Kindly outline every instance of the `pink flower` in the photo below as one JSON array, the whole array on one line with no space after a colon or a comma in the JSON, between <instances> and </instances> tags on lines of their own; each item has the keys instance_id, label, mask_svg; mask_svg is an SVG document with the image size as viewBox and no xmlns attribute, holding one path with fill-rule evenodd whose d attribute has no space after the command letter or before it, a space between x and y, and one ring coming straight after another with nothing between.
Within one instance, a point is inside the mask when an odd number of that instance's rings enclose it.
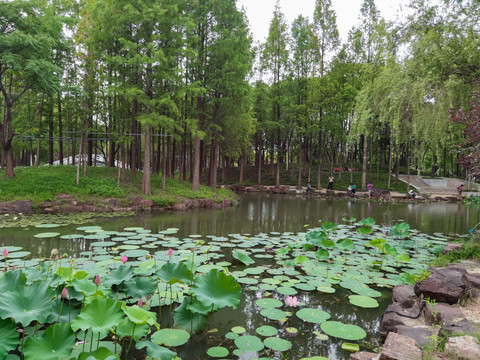
<instances>
[{"instance_id":1,"label":"pink flower","mask_svg":"<svg viewBox=\"0 0 480 360\"><path fill-rule=\"evenodd\" d=\"M3 257L6 258L8 257L8 250L5 248L4 247L3 253Z\"/></svg>"},{"instance_id":2,"label":"pink flower","mask_svg":"<svg viewBox=\"0 0 480 360\"><path fill-rule=\"evenodd\" d=\"M95 278L94 282L97 287L101 284L101 280L99 275L98 274Z\"/></svg>"},{"instance_id":3,"label":"pink flower","mask_svg":"<svg viewBox=\"0 0 480 360\"><path fill-rule=\"evenodd\" d=\"M67 299L68 293L68 292L66 288L63 288L62 292L61 293L61 298L65 299L66 297Z\"/></svg>"},{"instance_id":4,"label":"pink flower","mask_svg":"<svg viewBox=\"0 0 480 360\"><path fill-rule=\"evenodd\" d=\"M172 257L173 253L173 250L170 248L168 251L168 256L171 257Z\"/></svg>"},{"instance_id":5,"label":"pink flower","mask_svg":"<svg viewBox=\"0 0 480 360\"><path fill-rule=\"evenodd\" d=\"M126 256L122 256L121 258L121 262L124 263L126 263L128 259Z\"/></svg>"},{"instance_id":6,"label":"pink flower","mask_svg":"<svg viewBox=\"0 0 480 360\"><path fill-rule=\"evenodd\" d=\"M137 303L138 306L141 307L143 306L143 303L141 298L140 298Z\"/></svg>"},{"instance_id":7,"label":"pink flower","mask_svg":"<svg viewBox=\"0 0 480 360\"><path fill-rule=\"evenodd\" d=\"M297 297L287 296L286 300L285 301L286 304L293 307L297 307L300 303L300 301L298 301Z\"/></svg>"}]
</instances>

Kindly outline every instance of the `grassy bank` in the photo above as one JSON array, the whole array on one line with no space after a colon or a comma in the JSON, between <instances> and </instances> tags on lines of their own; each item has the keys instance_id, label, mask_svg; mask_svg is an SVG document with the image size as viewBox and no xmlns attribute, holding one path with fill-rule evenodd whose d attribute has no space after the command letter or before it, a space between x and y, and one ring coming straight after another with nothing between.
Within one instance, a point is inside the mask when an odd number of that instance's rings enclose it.
<instances>
[{"instance_id":1,"label":"grassy bank","mask_svg":"<svg viewBox=\"0 0 480 360\"><path fill-rule=\"evenodd\" d=\"M142 181L142 173L138 171L133 179L128 171L126 175L126 182L117 187L118 168L88 167L86 176L80 175L80 184L76 186L76 166L42 166L38 167L15 168L15 179L6 179L4 171L0 172L0 201L27 200L32 200L34 208L44 201L54 201L57 194L68 194L80 201L91 199L113 198L124 199L134 196L144 196L141 189ZM166 190L161 189L162 181L161 176L152 174L151 181L152 196L145 196L152 200L159 206L166 206L174 204L184 199L207 198L219 202L228 198L233 200L235 195L228 189L218 189L215 194L209 187L203 186L197 193L191 190L191 184L187 182L180 183L175 179L166 178Z\"/></svg>"}]
</instances>

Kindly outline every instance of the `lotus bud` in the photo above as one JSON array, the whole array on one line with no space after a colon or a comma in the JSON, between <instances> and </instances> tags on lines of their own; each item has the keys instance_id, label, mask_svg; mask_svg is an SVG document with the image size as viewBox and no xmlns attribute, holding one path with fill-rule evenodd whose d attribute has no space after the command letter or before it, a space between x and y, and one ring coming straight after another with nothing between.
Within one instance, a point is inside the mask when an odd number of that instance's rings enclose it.
<instances>
[{"instance_id":1,"label":"lotus bud","mask_svg":"<svg viewBox=\"0 0 480 360\"><path fill-rule=\"evenodd\" d=\"M141 298L140 298L137 303L138 306L141 307L143 306L143 303Z\"/></svg>"},{"instance_id":2,"label":"lotus bud","mask_svg":"<svg viewBox=\"0 0 480 360\"><path fill-rule=\"evenodd\" d=\"M99 275L96 275L94 282L97 287L101 284L101 280Z\"/></svg>"},{"instance_id":3,"label":"lotus bud","mask_svg":"<svg viewBox=\"0 0 480 360\"><path fill-rule=\"evenodd\" d=\"M127 262L128 258L127 257L123 255L121 258L121 262L125 264Z\"/></svg>"},{"instance_id":4,"label":"lotus bud","mask_svg":"<svg viewBox=\"0 0 480 360\"><path fill-rule=\"evenodd\" d=\"M50 257L58 256L59 252L59 250L55 248L54 247L51 251L51 253Z\"/></svg>"},{"instance_id":5,"label":"lotus bud","mask_svg":"<svg viewBox=\"0 0 480 360\"><path fill-rule=\"evenodd\" d=\"M173 250L170 248L168 251L168 256L171 257L172 257L173 253Z\"/></svg>"},{"instance_id":6,"label":"lotus bud","mask_svg":"<svg viewBox=\"0 0 480 360\"><path fill-rule=\"evenodd\" d=\"M8 257L8 250L5 248L4 247L3 253L3 257L6 258Z\"/></svg>"},{"instance_id":7,"label":"lotus bud","mask_svg":"<svg viewBox=\"0 0 480 360\"><path fill-rule=\"evenodd\" d=\"M61 298L63 299L67 298L68 294L68 292L66 288L63 288L62 292L61 293Z\"/></svg>"}]
</instances>

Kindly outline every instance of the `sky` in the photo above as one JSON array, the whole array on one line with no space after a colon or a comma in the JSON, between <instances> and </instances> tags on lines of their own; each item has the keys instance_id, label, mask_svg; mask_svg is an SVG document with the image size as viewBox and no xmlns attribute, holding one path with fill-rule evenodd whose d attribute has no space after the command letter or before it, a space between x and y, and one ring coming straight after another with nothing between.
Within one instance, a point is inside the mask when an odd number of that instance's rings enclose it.
<instances>
[{"instance_id":1,"label":"sky","mask_svg":"<svg viewBox=\"0 0 480 360\"><path fill-rule=\"evenodd\" d=\"M264 42L267 36L270 23L273 17L274 6L277 0L237 0L237 8L244 7L250 24L250 28L253 34L254 41ZM360 9L363 0L331 0L333 9L335 10L337 17L337 26L343 42L347 40L349 30L355 25L358 25ZM281 11L285 15L287 23L291 25L293 21L300 14L312 21L316 0L280 0ZM375 3L382 17L388 20L392 21L396 19L400 13L400 5L407 2L407 0L376 0Z\"/></svg>"}]
</instances>

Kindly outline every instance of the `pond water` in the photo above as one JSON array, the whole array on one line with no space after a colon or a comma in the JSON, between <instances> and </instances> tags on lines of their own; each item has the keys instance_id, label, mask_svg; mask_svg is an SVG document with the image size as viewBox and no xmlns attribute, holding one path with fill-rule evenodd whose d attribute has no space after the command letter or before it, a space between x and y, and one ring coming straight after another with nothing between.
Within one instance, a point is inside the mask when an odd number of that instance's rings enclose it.
<instances>
[{"instance_id":1,"label":"pond water","mask_svg":"<svg viewBox=\"0 0 480 360\"><path fill-rule=\"evenodd\" d=\"M170 227L179 229L175 236L179 239L190 237L208 240L207 235L221 237L240 235L247 237L272 233L279 235L288 232L296 233L306 231L305 224L310 228L319 226L321 222L330 221L340 225L346 222L341 219L354 217L358 220L369 217L375 219L377 225L388 226L404 221L410 224L411 228L426 234L466 234L479 220L480 211L478 206L442 203L379 203L363 201L329 200L296 196L286 196L258 194L243 194L239 205L226 210L195 210L183 212L146 212L127 217L101 218L88 225L100 225L104 230L119 231L129 227L140 227L157 233ZM175 349L183 360L209 359L205 352L212 346L224 346L233 351L236 347L224 336L235 326L245 327L247 335L257 335L255 329L262 325L271 325L278 328L280 337L292 341L294 347L282 355L275 351L247 352L231 358L250 359L264 358L281 359L297 359L316 356L324 356L332 359L349 359L349 353L341 348L342 340L331 337L328 341L318 339L314 331L321 331L319 324L305 322L291 315L285 323L266 319L260 312L255 300L266 296L270 296L284 302L285 296L272 291L270 295L260 287L243 285L243 294L238 310L223 309L212 316L208 328L216 331L193 337L187 344ZM374 288L382 293L377 299L379 307L372 309L360 308L349 303L348 296L352 292L337 285L335 293L331 294L299 290L296 295L303 305L328 312L333 320L359 326L367 332L367 337L359 342L363 350L379 345L380 338L378 333L380 316L391 302L391 289L387 287ZM0 249L4 246L19 246L33 254L48 256L53 248L59 249L60 254L67 253L79 256L91 250L90 244L95 240L78 239L71 242L58 237L51 239L33 238L35 234L44 231L54 231L63 234L74 234L78 225L69 225L49 230L39 229L33 227L0 229ZM272 258L255 257L255 266L266 266L274 268L275 262ZM298 331L294 336L286 331L286 327L295 327ZM232 266L229 271L242 271L245 266ZM232 260L228 257L222 260Z\"/></svg>"}]
</instances>

